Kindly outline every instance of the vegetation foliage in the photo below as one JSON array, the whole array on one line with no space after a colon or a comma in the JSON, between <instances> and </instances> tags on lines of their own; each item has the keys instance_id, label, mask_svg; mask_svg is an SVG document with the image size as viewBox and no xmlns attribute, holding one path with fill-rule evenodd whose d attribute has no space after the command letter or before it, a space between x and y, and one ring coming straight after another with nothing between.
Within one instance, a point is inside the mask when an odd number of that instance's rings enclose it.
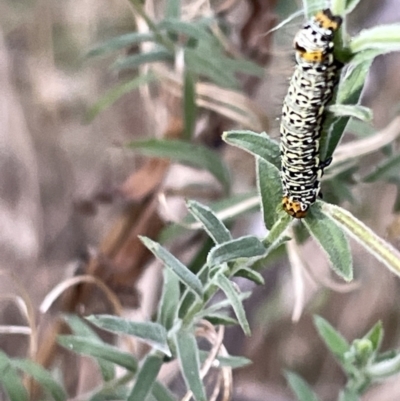
<instances>
[{"instance_id":1,"label":"vegetation foliage","mask_svg":"<svg viewBox=\"0 0 400 401\"><path fill-rule=\"evenodd\" d=\"M302 224L307 236L312 237L324 251L334 272L347 281L353 280L352 254L348 240L349 236L396 274L400 275L400 253L373 232L347 210L323 200L318 201L304 220L295 221L281 210L281 198L279 144L267 134L246 130L229 131L223 134L224 141L254 155L257 169L257 193L232 197L229 172L224 162L216 152L202 145L192 143L199 102L198 83L203 81L230 90L239 90L238 73L261 75L263 70L252 62L230 54L215 32L224 30L212 16L188 22L181 19L179 0L168 0L165 17L159 22L153 21L144 13L141 1L130 0L132 7L148 24L149 33L132 32L112 39L89 52L89 56L101 56L147 42L153 44L148 50L120 58L112 66L117 70L139 70L138 76L109 91L90 111L87 118L92 119L124 94L141 86L165 82L166 72L151 65L161 63L171 68L178 63L182 76L180 81L186 135L181 139L141 139L128 144L129 148L144 155L163 158L209 171L220 183L226 195L223 201L207 207L195 201L187 201L188 215L182 227L201 227L213 241L205 262L198 272L193 272L158 242L142 236L141 241L163 264L164 286L154 321L138 322L111 315L97 315L84 318L68 315L63 317L73 333L57 338L60 345L76 353L93 357L103 378L102 385L79 398L96 401L108 399L174 401L177 397L156 378L162 366L173 359L178 360L187 389L196 401L211 400L204 384L204 376L214 366L223 380L225 372L250 363L246 358L224 354L221 343L207 353L201 348L197 338L198 329L210 321L214 327L239 324L246 335L252 335L242 302L251 294L241 292L231 279L243 277L261 286L265 282L258 268L273 251L292 241L301 242L297 228ZM351 152L341 155L340 163L335 161L335 150L347 126L356 119L366 122L372 119L372 111L358 103L371 63L377 55L400 50L400 25L382 25L363 31L350 38L343 24L336 56L346 64L324 128L321 144L322 159L333 156L333 162L327 173L325 185L335 185L336 203L346 199L346 189L351 185L351 172L364 153ZM357 400L374 383L400 372L400 351L380 352L383 335L383 327L379 322L363 337L349 343L323 318L315 316L315 325L319 334L346 374L348 381L337 399L341 401ZM68 399L66 391L55 375L28 359L14 359L0 352L0 382L11 401L28 401L29 395L19 373L31 376L52 399L62 401ZM226 222L258 205L261 209L268 235L261 239L251 235L233 239ZM102 340L93 327L121 336L133 337L148 346L149 351L142 360ZM397 169L400 158L389 150L386 159L362 179L366 182L385 180L400 185ZM293 372L286 372L287 381L300 401L319 400L307 383ZM332 0L333 13L344 17L357 6L358 1ZM324 6L322 1L304 1L304 11L307 17ZM163 234L163 239L181 235L181 231L176 227ZM238 114L246 114L246 110L238 110L230 106L227 98L225 107ZM214 302L216 292L223 292L225 299ZM205 326L211 331L223 330ZM231 307L235 318L228 313ZM117 365L122 373L117 374Z\"/></svg>"}]
</instances>

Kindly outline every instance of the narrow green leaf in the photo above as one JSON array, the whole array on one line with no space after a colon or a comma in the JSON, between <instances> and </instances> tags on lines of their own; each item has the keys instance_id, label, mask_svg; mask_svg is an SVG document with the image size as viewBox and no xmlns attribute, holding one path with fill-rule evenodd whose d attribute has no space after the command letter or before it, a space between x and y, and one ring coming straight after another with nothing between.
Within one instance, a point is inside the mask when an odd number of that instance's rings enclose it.
<instances>
[{"instance_id":1,"label":"narrow green leaf","mask_svg":"<svg viewBox=\"0 0 400 401\"><path fill-rule=\"evenodd\" d=\"M262 275L256 271L252 269L247 267L243 267L235 273L234 277L242 277L254 282L255 284L260 285L264 285L265 281Z\"/></svg>"},{"instance_id":2,"label":"narrow green leaf","mask_svg":"<svg viewBox=\"0 0 400 401\"><path fill-rule=\"evenodd\" d=\"M104 344L100 337L92 330L86 322L78 316L69 314L62 316L71 329L74 334L79 337L83 337L89 339L94 342L97 341L100 345ZM91 355L94 357L98 364L104 381L112 380L115 376L115 372L114 365L107 361L100 358L95 358L97 355Z\"/></svg>"},{"instance_id":3,"label":"narrow green leaf","mask_svg":"<svg viewBox=\"0 0 400 401\"><path fill-rule=\"evenodd\" d=\"M372 345L374 353L375 352L379 350L382 343L384 332L383 328L382 323L381 321L378 321L364 337L363 335L363 339L366 339L370 341Z\"/></svg>"},{"instance_id":4,"label":"narrow green leaf","mask_svg":"<svg viewBox=\"0 0 400 401\"><path fill-rule=\"evenodd\" d=\"M317 12L325 8L326 8L326 1L324 0L303 0L302 3L303 3L303 7L304 13L307 19L309 19L314 16Z\"/></svg>"},{"instance_id":5,"label":"narrow green leaf","mask_svg":"<svg viewBox=\"0 0 400 401\"><path fill-rule=\"evenodd\" d=\"M121 334L121 333L134 336L149 344L154 348L162 352L168 356L172 356L171 355L167 342L167 334L165 328L158 323L150 322L137 322L110 315L92 315L85 318L97 327L114 333Z\"/></svg>"},{"instance_id":6,"label":"narrow green leaf","mask_svg":"<svg viewBox=\"0 0 400 401\"><path fill-rule=\"evenodd\" d=\"M390 270L398 276L400 276L400 252L391 245L378 236L370 229L357 219L349 212L337 206L325 204L323 206L324 211L342 227L346 230L347 233L361 245L363 246L365 250L374 256L386 266Z\"/></svg>"},{"instance_id":7,"label":"narrow green leaf","mask_svg":"<svg viewBox=\"0 0 400 401\"><path fill-rule=\"evenodd\" d=\"M66 314L62 316L64 317L63 318L68 325L72 331L76 336L85 337L95 340L99 342L104 343L103 342L100 338L93 330L83 319L76 315L70 314Z\"/></svg>"},{"instance_id":8,"label":"narrow green leaf","mask_svg":"<svg viewBox=\"0 0 400 401\"><path fill-rule=\"evenodd\" d=\"M352 12L356 7L360 1L361 0L347 0L346 3L346 14L348 14Z\"/></svg>"},{"instance_id":9,"label":"narrow green leaf","mask_svg":"<svg viewBox=\"0 0 400 401\"><path fill-rule=\"evenodd\" d=\"M358 392L352 389L346 389L346 388L339 393L338 401L360 401L360 398Z\"/></svg>"},{"instance_id":10,"label":"narrow green leaf","mask_svg":"<svg viewBox=\"0 0 400 401\"><path fill-rule=\"evenodd\" d=\"M167 158L173 161L190 165L194 167L204 169L208 171L217 178L217 179L228 193L230 184L229 172L221 158L217 153L201 145L188 143L188 142L177 140L144 139L131 142L128 146L137 152L144 155L154 157Z\"/></svg>"},{"instance_id":11,"label":"narrow green leaf","mask_svg":"<svg viewBox=\"0 0 400 401\"><path fill-rule=\"evenodd\" d=\"M150 354L146 356L146 358L138 373L136 380L131 392L128 397L126 401L132 401L145 400L152 390L153 385L155 382L158 374L163 363L163 359L159 356Z\"/></svg>"},{"instance_id":12,"label":"narrow green leaf","mask_svg":"<svg viewBox=\"0 0 400 401\"><path fill-rule=\"evenodd\" d=\"M220 313L215 313L213 314L202 314L203 317L211 323L216 326L217 325L222 325L226 326L231 325L237 325L238 321L235 319L231 317L226 314Z\"/></svg>"},{"instance_id":13,"label":"narrow green leaf","mask_svg":"<svg viewBox=\"0 0 400 401\"><path fill-rule=\"evenodd\" d=\"M222 290L229 300L241 327L246 335L249 336L251 335L250 327L246 317L245 311L243 307L242 300L240 299L240 295L236 290L232 282L226 277L222 274L217 274L217 283L218 287L222 289Z\"/></svg>"},{"instance_id":14,"label":"narrow green leaf","mask_svg":"<svg viewBox=\"0 0 400 401\"><path fill-rule=\"evenodd\" d=\"M257 133L250 131L228 131L223 133L222 139L229 144L240 148L254 155L258 156L262 159L272 164L279 169L280 167L280 155L279 144L268 136L265 132Z\"/></svg>"},{"instance_id":15,"label":"narrow green leaf","mask_svg":"<svg viewBox=\"0 0 400 401\"><path fill-rule=\"evenodd\" d=\"M188 201L187 204L188 209L195 219L201 223L207 233L213 240L216 244L220 244L225 242L233 240L229 231L226 227L218 218L209 207L202 205L198 202L194 201Z\"/></svg>"},{"instance_id":16,"label":"narrow green leaf","mask_svg":"<svg viewBox=\"0 0 400 401\"><path fill-rule=\"evenodd\" d=\"M118 100L124 95L138 88L143 85L150 83L156 79L155 75L151 73L141 75L129 81L120 84L114 87L108 91L87 111L85 118L85 122L90 122L101 112L108 108Z\"/></svg>"},{"instance_id":17,"label":"narrow green leaf","mask_svg":"<svg viewBox=\"0 0 400 401\"><path fill-rule=\"evenodd\" d=\"M156 400L157 401L176 401L176 399L173 395L169 390L169 389L159 382L155 381L153 384L152 388L151 393Z\"/></svg>"},{"instance_id":18,"label":"narrow green leaf","mask_svg":"<svg viewBox=\"0 0 400 401\"><path fill-rule=\"evenodd\" d=\"M119 70L136 69L145 64L153 63L158 62L173 62L173 56L168 50L162 49L158 49L160 50L155 50L144 53L137 54L125 57L117 61L113 64L112 68Z\"/></svg>"},{"instance_id":19,"label":"narrow green leaf","mask_svg":"<svg viewBox=\"0 0 400 401\"><path fill-rule=\"evenodd\" d=\"M218 362L218 366L223 367L231 367L232 369L239 368L252 364L252 361L249 359L244 357L236 356L228 355L230 356L217 356L216 361ZM200 350L200 358L201 362L205 361L209 355L210 354L206 351Z\"/></svg>"},{"instance_id":20,"label":"narrow green leaf","mask_svg":"<svg viewBox=\"0 0 400 401\"><path fill-rule=\"evenodd\" d=\"M87 57L95 57L108 54L132 45L149 41L154 41L155 38L152 32L141 33L143 32L132 32L111 39L95 47L88 52Z\"/></svg>"},{"instance_id":21,"label":"narrow green leaf","mask_svg":"<svg viewBox=\"0 0 400 401\"><path fill-rule=\"evenodd\" d=\"M334 15L342 15L345 13L346 7L346 1L348 0L331 0L330 4L328 3ZM325 3L325 7L320 8L326 8L326 1Z\"/></svg>"},{"instance_id":22,"label":"narrow green leaf","mask_svg":"<svg viewBox=\"0 0 400 401\"><path fill-rule=\"evenodd\" d=\"M336 103L343 105L353 105L358 103L372 60L367 61L359 64L350 69L346 75L341 79L337 93ZM342 117L338 118L333 115L328 114L323 125L323 131L330 133L321 137L320 149L321 160L325 160L331 157L342 137L350 117Z\"/></svg>"},{"instance_id":23,"label":"narrow green leaf","mask_svg":"<svg viewBox=\"0 0 400 401\"><path fill-rule=\"evenodd\" d=\"M216 84L225 88L237 89L239 85L238 81L233 72L225 69L220 60L226 57L220 53L218 48L212 49L208 48L208 52L211 53L214 49L213 57L204 57L205 51L207 51L206 46L200 47L200 46L194 49L186 49L185 53L186 67L191 71L197 75L205 77L209 79Z\"/></svg>"},{"instance_id":24,"label":"narrow green leaf","mask_svg":"<svg viewBox=\"0 0 400 401\"><path fill-rule=\"evenodd\" d=\"M195 128L196 122L197 109L196 104L196 84L195 75L191 72L189 70L185 70L184 74L183 109L185 128L184 132L184 136L186 140L190 140L193 136Z\"/></svg>"},{"instance_id":25,"label":"narrow green leaf","mask_svg":"<svg viewBox=\"0 0 400 401\"><path fill-rule=\"evenodd\" d=\"M377 57L382 54L382 50L378 50L374 49L376 50L365 50L352 55L351 60L351 64L353 65L357 65L362 64L367 62L372 63L373 60Z\"/></svg>"},{"instance_id":26,"label":"narrow green leaf","mask_svg":"<svg viewBox=\"0 0 400 401\"><path fill-rule=\"evenodd\" d=\"M253 236L245 236L240 238L232 240L216 246L211 250L208 256L207 261L210 266L216 266L228 262L236 260L240 258L248 258L261 256L266 254L266 249L261 241L257 237Z\"/></svg>"},{"instance_id":27,"label":"narrow green leaf","mask_svg":"<svg viewBox=\"0 0 400 401\"><path fill-rule=\"evenodd\" d=\"M269 232L267 236L263 241L264 245L270 250L271 248L275 248L280 245L287 240L285 233L290 224L294 221L292 217L282 210L279 215L279 219L277 221L272 227Z\"/></svg>"},{"instance_id":28,"label":"narrow green leaf","mask_svg":"<svg viewBox=\"0 0 400 401\"><path fill-rule=\"evenodd\" d=\"M36 382L40 384L42 388L48 392L55 401L63 401L67 399L67 394L62 385L57 382L51 375L51 374L40 365L29 360L25 359L12 359L12 365L26 374L34 378Z\"/></svg>"},{"instance_id":29,"label":"narrow green leaf","mask_svg":"<svg viewBox=\"0 0 400 401\"><path fill-rule=\"evenodd\" d=\"M364 86L368 72L369 72L372 61L373 60L369 60L351 67L341 79L337 96L337 104L343 104L350 105L358 103L362 89Z\"/></svg>"},{"instance_id":30,"label":"narrow green leaf","mask_svg":"<svg viewBox=\"0 0 400 401\"><path fill-rule=\"evenodd\" d=\"M10 401L28 401L28 394L15 368L12 364L12 361L8 358L6 354L0 351L0 384L3 388L7 395Z\"/></svg>"},{"instance_id":31,"label":"narrow green leaf","mask_svg":"<svg viewBox=\"0 0 400 401\"><path fill-rule=\"evenodd\" d=\"M137 361L131 354L121 351L116 347L103 342L100 342L89 338L72 335L62 335L58 337L58 343L64 347L77 353L87 355L95 358L96 359L101 359L121 366L133 372L137 372Z\"/></svg>"},{"instance_id":32,"label":"narrow green leaf","mask_svg":"<svg viewBox=\"0 0 400 401\"><path fill-rule=\"evenodd\" d=\"M297 397L298 401L318 401L317 397L306 382L298 375L290 371L286 371L285 376L291 388Z\"/></svg>"},{"instance_id":33,"label":"narrow green leaf","mask_svg":"<svg viewBox=\"0 0 400 401\"><path fill-rule=\"evenodd\" d=\"M204 24L194 23L193 21L187 22L181 20L177 18L169 18L164 20L159 24L159 28L192 38L196 39L200 41L211 42L215 42L215 38L213 36L210 32L208 26Z\"/></svg>"},{"instance_id":34,"label":"narrow green leaf","mask_svg":"<svg viewBox=\"0 0 400 401\"><path fill-rule=\"evenodd\" d=\"M350 43L350 48L353 53L357 53L366 50L377 49L382 50L382 54L387 52L398 51L400 48L400 24L386 24L361 31L357 36L353 37Z\"/></svg>"},{"instance_id":35,"label":"narrow green leaf","mask_svg":"<svg viewBox=\"0 0 400 401\"><path fill-rule=\"evenodd\" d=\"M122 400L126 400L128 396L130 389L127 388L127 386L106 386L101 388L93 393L92 393L90 398L88 398L88 401L107 401Z\"/></svg>"},{"instance_id":36,"label":"narrow green leaf","mask_svg":"<svg viewBox=\"0 0 400 401\"><path fill-rule=\"evenodd\" d=\"M203 289L202 284L198 277L194 274L168 251L163 247L159 244L146 237L141 236L139 237L145 246L160 260L177 275L182 282L197 295L202 299L203 293Z\"/></svg>"},{"instance_id":37,"label":"narrow green leaf","mask_svg":"<svg viewBox=\"0 0 400 401\"><path fill-rule=\"evenodd\" d=\"M393 179L397 179L399 177L400 161L400 155L395 154L376 167L372 172L363 177L363 182L373 182L379 180L387 180L389 181Z\"/></svg>"},{"instance_id":38,"label":"narrow green leaf","mask_svg":"<svg viewBox=\"0 0 400 401\"><path fill-rule=\"evenodd\" d=\"M395 357L378 362L377 362L366 367L366 372L368 376L374 380L380 380L385 379L400 372L400 354L398 353Z\"/></svg>"},{"instance_id":39,"label":"narrow green leaf","mask_svg":"<svg viewBox=\"0 0 400 401\"><path fill-rule=\"evenodd\" d=\"M179 280L178 276L170 269L164 269L163 272L164 283L163 284L163 290L161 298L159 303L158 318L158 322L168 330L172 328L177 311L177 306L179 302L180 295Z\"/></svg>"},{"instance_id":40,"label":"narrow green leaf","mask_svg":"<svg viewBox=\"0 0 400 401\"><path fill-rule=\"evenodd\" d=\"M166 18L175 18L179 19L181 14L181 0L167 0L166 3L166 10L165 12Z\"/></svg>"},{"instance_id":41,"label":"narrow green leaf","mask_svg":"<svg viewBox=\"0 0 400 401\"><path fill-rule=\"evenodd\" d=\"M197 316L201 317L203 316L207 316L213 314L218 311L220 311L226 308L231 308L231 303L229 299L222 299L224 300L220 301L214 303L201 311ZM245 292L243 292L238 294L239 300L242 302L250 297L252 293L249 291Z\"/></svg>"},{"instance_id":42,"label":"narrow green leaf","mask_svg":"<svg viewBox=\"0 0 400 401\"><path fill-rule=\"evenodd\" d=\"M344 357L345 353L349 351L350 346L346 339L331 325L326 320L319 316L315 315L314 318L314 324L320 336L325 343L329 349L339 360L339 361L344 362L345 358Z\"/></svg>"},{"instance_id":43,"label":"narrow green leaf","mask_svg":"<svg viewBox=\"0 0 400 401\"><path fill-rule=\"evenodd\" d=\"M373 115L371 109L367 107L359 105L346 105L336 104L328 107L328 111L336 116L341 117L351 117L356 118L363 121L372 121Z\"/></svg>"},{"instance_id":44,"label":"narrow green leaf","mask_svg":"<svg viewBox=\"0 0 400 401\"><path fill-rule=\"evenodd\" d=\"M191 390L196 401L207 401L205 389L200 376L200 369L199 352L194 334L188 330L182 329L175 333L174 338L174 342L175 342L182 374L188 388Z\"/></svg>"},{"instance_id":45,"label":"narrow green leaf","mask_svg":"<svg viewBox=\"0 0 400 401\"><path fill-rule=\"evenodd\" d=\"M256 157L257 167L257 185L261 199L261 207L265 226L269 229L278 221L279 217L277 211L278 205L281 205L282 197L282 190L280 172L275 166L259 157Z\"/></svg>"},{"instance_id":46,"label":"narrow green leaf","mask_svg":"<svg viewBox=\"0 0 400 401\"><path fill-rule=\"evenodd\" d=\"M310 233L327 255L333 269L337 274L347 281L351 281L353 277L352 261L352 257L348 241L341 228L329 217L325 214L321 212L320 202L316 202L318 203L311 209L309 214L303 219L303 222Z\"/></svg>"},{"instance_id":47,"label":"narrow green leaf","mask_svg":"<svg viewBox=\"0 0 400 401\"><path fill-rule=\"evenodd\" d=\"M209 208L214 212L221 221L232 221L239 216L249 212L256 211L259 209L259 198L256 192L249 192L251 193L246 193L234 195L209 204ZM159 237L159 242L164 244L187 232L187 228L183 228L183 224L186 227L196 222L191 214L188 214L180 224L170 225L162 231Z\"/></svg>"}]
</instances>

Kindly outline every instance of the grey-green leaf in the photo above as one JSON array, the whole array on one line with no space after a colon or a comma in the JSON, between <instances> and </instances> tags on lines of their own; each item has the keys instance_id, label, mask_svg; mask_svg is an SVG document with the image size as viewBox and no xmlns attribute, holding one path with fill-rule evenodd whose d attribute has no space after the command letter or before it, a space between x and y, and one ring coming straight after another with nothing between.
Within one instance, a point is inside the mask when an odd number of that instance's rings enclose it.
<instances>
[{"instance_id":1,"label":"grey-green leaf","mask_svg":"<svg viewBox=\"0 0 400 401\"><path fill-rule=\"evenodd\" d=\"M176 399L173 395L169 390L169 389L159 382L155 381L153 384L152 388L151 393L156 400L159 401L176 401Z\"/></svg>"},{"instance_id":2,"label":"grey-green leaf","mask_svg":"<svg viewBox=\"0 0 400 401\"><path fill-rule=\"evenodd\" d=\"M168 356L172 356L167 343L167 334L165 328L158 323L150 322L137 322L110 315L92 315L86 318L93 324L98 327L111 332L119 334L125 334L134 336L149 344L154 348L159 350Z\"/></svg>"},{"instance_id":3,"label":"grey-green leaf","mask_svg":"<svg viewBox=\"0 0 400 401\"><path fill-rule=\"evenodd\" d=\"M230 184L229 172L221 158L216 152L201 145L189 143L185 141L175 140L169 140L145 139L132 142L127 145L137 152L144 155L154 157L167 158L173 161L183 163L198 168L204 169L210 172L223 186L228 193Z\"/></svg>"},{"instance_id":4,"label":"grey-green leaf","mask_svg":"<svg viewBox=\"0 0 400 401\"><path fill-rule=\"evenodd\" d=\"M265 282L263 276L258 272L251 268L247 267L243 267L235 273L235 277L242 277L252 281L256 284L259 285L264 285Z\"/></svg>"},{"instance_id":5,"label":"grey-green leaf","mask_svg":"<svg viewBox=\"0 0 400 401\"><path fill-rule=\"evenodd\" d=\"M202 284L199 278L194 274L168 251L158 243L146 237L139 237L146 247L160 260L170 269L176 274L183 283L197 295L202 299L203 293L203 289Z\"/></svg>"},{"instance_id":6,"label":"grey-green leaf","mask_svg":"<svg viewBox=\"0 0 400 401\"><path fill-rule=\"evenodd\" d=\"M347 105L353 105L358 103L372 60L368 60L351 68L341 80L339 86L336 101L338 104ZM321 158L324 160L332 156L335 149L340 141L349 120L349 117L342 117L338 118L328 114L323 126L323 130L327 130L330 135L321 137L320 150Z\"/></svg>"},{"instance_id":7,"label":"grey-green leaf","mask_svg":"<svg viewBox=\"0 0 400 401\"><path fill-rule=\"evenodd\" d=\"M281 179L279 170L272 164L259 157L256 158L257 166L257 186L260 194L262 211L265 226L269 229L278 221L279 217L277 210L278 205L281 205L282 195Z\"/></svg>"},{"instance_id":8,"label":"grey-green leaf","mask_svg":"<svg viewBox=\"0 0 400 401\"><path fill-rule=\"evenodd\" d=\"M326 320L319 316L314 316L314 324L317 329L318 333L329 349L342 363L345 359L344 357L345 353L349 351L350 346L346 339L331 325Z\"/></svg>"},{"instance_id":9,"label":"grey-green leaf","mask_svg":"<svg viewBox=\"0 0 400 401\"><path fill-rule=\"evenodd\" d=\"M347 0L346 3L346 14L348 14L352 12L356 7L360 1L361 0Z\"/></svg>"},{"instance_id":10,"label":"grey-green leaf","mask_svg":"<svg viewBox=\"0 0 400 401\"><path fill-rule=\"evenodd\" d=\"M280 167L280 157L279 144L270 138L269 135L264 132L260 133L249 131L228 131L223 133L222 139L229 144L236 146L250 153L259 157L272 164L279 169Z\"/></svg>"},{"instance_id":11,"label":"grey-green leaf","mask_svg":"<svg viewBox=\"0 0 400 401\"><path fill-rule=\"evenodd\" d=\"M372 346L374 352L378 351L382 343L384 333L383 326L381 321L378 321L369 331L363 338L368 340L371 342Z\"/></svg>"},{"instance_id":12,"label":"grey-green leaf","mask_svg":"<svg viewBox=\"0 0 400 401\"><path fill-rule=\"evenodd\" d=\"M310 233L327 255L333 269L337 274L347 281L351 281L353 277L352 258L351 252L348 241L342 229L329 217L321 211L320 204L322 202L318 202L311 209L309 213L303 220L303 222Z\"/></svg>"},{"instance_id":13,"label":"grey-green leaf","mask_svg":"<svg viewBox=\"0 0 400 401\"><path fill-rule=\"evenodd\" d=\"M230 356L217 356L216 360L218 361L219 365L219 366L223 367L227 366L233 368L231 369L240 368L252 364L252 361L249 359L244 357L236 356L228 355ZM209 355L210 354L206 351L200 350L200 359L202 362L206 360Z\"/></svg>"},{"instance_id":14,"label":"grey-green leaf","mask_svg":"<svg viewBox=\"0 0 400 401\"><path fill-rule=\"evenodd\" d=\"M250 336L251 334L250 327L246 317L245 311L241 300L240 295L236 290L232 282L226 277L221 273L217 275L217 284L222 290L229 300L241 327L246 335Z\"/></svg>"},{"instance_id":15,"label":"grey-green leaf","mask_svg":"<svg viewBox=\"0 0 400 401\"><path fill-rule=\"evenodd\" d=\"M224 224L223 224L209 207L202 205L198 202L194 201L188 201L187 204L188 209L195 219L201 223L207 233L213 240L216 244L220 244L232 240L231 234Z\"/></svg>"},{"instance_id":16,"label":"grey-green leaf","mask_svg":"<svg viewBox=\"0 0 400 401\"><path fill-rule=\"evenodd\" d=\"M373 171L366 175L363 179L364 182L372 182L383 179L386 180L396 179L399 177L400 165L400 155L396 154L394 156L390 157L376 167Z\"/></svg>"},{"instance_id":17,"label":"grey-green leaf","mask_svg":"<svg viewBox=\"0 0 400 401\"><path fill-rule=\"evenodd\" d=\"M79 337L83 337L87 339L100 344L100 346L105 343L101 339L89 326L84 320L79 317L75 315L70 314L62 316L72 330L75 335ZM95 358L97 355L92 355L96 360L98 364L101 371L102 376L105 381L109 381L115 377L115 370L113 364L103 359L99 358Z\"/></svg>"},{"instance_id":18,"label":"grey-green leaf","mask_svg":"<svg viewBox=\"0 0 400 401\"><path fill-rule=\"evenodd\" d=\"M157 50L153 50L146 53L141 53L125 57L117 61L113 64L113 68L120 70L132 69L136 69L145 64L153 63L158 62L173 62L173 56L168 50L162 49Z\"/></svg>"},{"instance_id":19,"label":"grey-green leaf","mask_svg":"<svg viewBox=\"0 0 400 401\"><path fill-rule=\"evenodd\" d=\"M400 24L385 24L387 25L376 26L372 28L361 31L358 35L354 37L350 43L350 48L353 53L357 53L366 50L377 49L383 52L399 51L400 47Z\"/></svg>"},{"instance_id":20,"label":"grey-green leaf","mask_svg":"<svg viewBox=\"0 0 400 401\"><path fill-rule=\"evenodd\" d=\"M195 128L197 111L196 102L196 83L195 74L185 69L184 76L183 106L184 124L185 122L184 136L186 140L190 140L193 136Z\"/></svg>"},{"instance_id":21,"label":"grey-green leaf","mask_svg":"<svg viewBox=\"0 0 400 401\"><path fill-rule=\"evenodd\" d=\"M97 359L101 359L116 364L125 368L136 373L138 365L136 359L131 354L121 351L116 347L103 342L100 342L93 339L71 335L60 335L57 340L59 344L68 349L80 354L88 355Z\"/></svg>"},{"instance_id":22,"label":"grey-green leaf","mask_svg":"<svg viewBox=\"0 0 400 401\"><path fill-rule=\"evenodd\" d=\"M93 57L107 54L124 48L136 44L154 40L154 34L151 32L141 33L143 32L132 32L111 39L95 47L88 52L87 57Z\"/></svg>"},{"instance_id":23,"label":"grey-green leaf","mask_svg":"<svg viewBox=\"0 0 400 401\"><path fill-rule=\"evenodd\" d=\"M370 108L360 105L348 105L336 104L328 107L328 111L336 116L341 117L351 117L356 118L362 121L372 121L373 116L372 111Z\"/></svg>"},{"instance_id":24,"label":"grey-green leaf","mask_svg":"<svg viewBox=\"0 0 400 401\"><path fill-rule=\"evenodd\" d=\"M177 310L177 306L179 302L180 295L179 280L178 276L170 269L164 269L163 272L164 283L163 284L163 290L161 298L159 303L158 318L158 322L162 324L168 331L173 325Z\"/></svg>"},{"instance_id":25,"label":"grey-green leaf","mask_svg":"<svg viewBox=\"0 0 400 401\"><path fill-rule=\"evenodd\" d=\"M47 391L55 401L63 401L67 399L67 394L62 385L57 382L48 371L38 364L26 359L12 359L12 365L25 373L35 379L35 381L39 383L43 389Z\"/></svg>"},{"instance_id":26,"label":"grey-green leaf","mask_svg":"<svg viewBox=\"0 0 400 401\"><path fill-rule=\"evenodd\" d=\"M28 395L27 391L23 385L22 380L17 373L15 368L6 354L0 351L0 384L3 388L7 395L10 401L28 401Z\"/></svg>"},{"instance_id":27,"label":"grey-green leaf","mask_svg":"<svg viewBox=\"0 0 400 401\"><path fill-rule=\"evenodd\" d=\"M248 258L261 256L266 253L266 249L261 241L257 237L251 236L245 236L237 239L232 240L219 245L215 246L210 252L207 259L209 265L214 266L239 259L240 258Z\"/></svg>"},{"instance_id":28,"label":"grey-green leaf","mask_svg":"<svg viewBox=\"0 0 400 401\"><path fill-rule=\"evenodd\" d=\"M297 397L298 401L318 401L317 397L306 382L298 375L292 372L286 371L285 376L291 388Z\"/></svg>"},{"instance_id":29,"label":"grey-green leaf","mask_svg":"<svg viewBox=\"0 0 400 401\"><path fill-rule=\"evenodd\" d=\"M207 401L205 389L200 376L200 369L199 352L194 334L193 332L185 329L181 329L175 333L174 338L183 377L188 388L191 390L196 401Z\"/></svg>"},{"instance_id":30,"label":"grey-green leaf","mask_svg":"<svg viewBox=\"0 0 400 401\"><path fill-rule=\"evenodd\" d=\"M114 87L108 91L92 106L91 106L86 114L85 119L86 122L90 122L101 112L108 108L118 100L124 95L138 88L143 85L148 84L156 80L156 75L150 73L140 75L129 81L120 84Z\"/></svg>"},{"instance_id":31,"label":"grey-green leaf","mask_svg":"<svg viewBox=\"0 0 400 401\"><path fill-rule=\"evenodd\" d=\"M333 219L354 239L368 252L374 256L396 275L400 276L400 252L389 243L385 241L381 238L364 224L347 211L337 206L329 204L323 204L323 208L326 214L330 216Z\"/></svg>"},{"instance_id":32,"label":"grey-green leaf","mask_svg":"<svg viewBox=\"0 0 400 401\"><path fill-rule=\"evenodd\" d=\"M126 401L132 401L145 400L152 390L153 385L155 382L158 374L163 363L163 358L157 355L149 354L146 358L138 373L136 380L131 392L128 397Z\"/></svg>"}]
</instances>

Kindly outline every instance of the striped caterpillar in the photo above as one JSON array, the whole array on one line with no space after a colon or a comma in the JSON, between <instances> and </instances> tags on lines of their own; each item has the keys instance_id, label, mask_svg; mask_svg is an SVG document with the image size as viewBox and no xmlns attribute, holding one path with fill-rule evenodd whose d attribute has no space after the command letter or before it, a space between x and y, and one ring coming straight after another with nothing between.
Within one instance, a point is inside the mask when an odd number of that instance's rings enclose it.
<instances>
[{"instance_id":1,"label":"striped caterpillar","mask_svg":"<svg viewBox=\"0 0 400 401\"><path fill-rule=\"evenodd\" d=\"M329 101L338 82L339 71L342 65L333 56L334 45L333 39L342 22L341 17L333 15L330 10L326 9L319 12L299 30L294 39L294 46L296 53L296 65L283 106L280 129L281 139L280 149L281 155L281 176L283 191L283 197L282 202L284 210L290 215L296 218L304 218L310 206L315 202L320 190L320 182L324 168L330 164L331 159L320 161L319 152L319 142L326 105Z\"/></svg>"}]
</instances>

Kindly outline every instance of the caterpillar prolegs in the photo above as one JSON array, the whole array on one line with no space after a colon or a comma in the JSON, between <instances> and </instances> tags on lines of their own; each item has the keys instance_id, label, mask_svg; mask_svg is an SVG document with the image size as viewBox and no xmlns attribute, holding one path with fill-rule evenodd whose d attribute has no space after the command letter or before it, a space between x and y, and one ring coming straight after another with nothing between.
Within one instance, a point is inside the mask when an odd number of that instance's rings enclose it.
<instances>
[{"instance_id":1,"label":"caterpillar prolegs","mask_svg":"<svg viewBox=\"0 0 400 401\"><path fill-rule=\"evenodd\" d=\"M327 9L319 12L296 33L294 40L294 46L296 53L296 65L283 106L280 129L281 139L281 176L283 191L283 197L282 202L284 210L293 217L304 218L310 206L315 202L320 190L320 181L325 167L330 163L331 159L321 162L319 155L319 142L326 105L329 101L338 82L338 76L341 65L333 56L334 44L333 39L342 22L341 17L332 15L331 10Z\"/></svg>"}]
</instances>

